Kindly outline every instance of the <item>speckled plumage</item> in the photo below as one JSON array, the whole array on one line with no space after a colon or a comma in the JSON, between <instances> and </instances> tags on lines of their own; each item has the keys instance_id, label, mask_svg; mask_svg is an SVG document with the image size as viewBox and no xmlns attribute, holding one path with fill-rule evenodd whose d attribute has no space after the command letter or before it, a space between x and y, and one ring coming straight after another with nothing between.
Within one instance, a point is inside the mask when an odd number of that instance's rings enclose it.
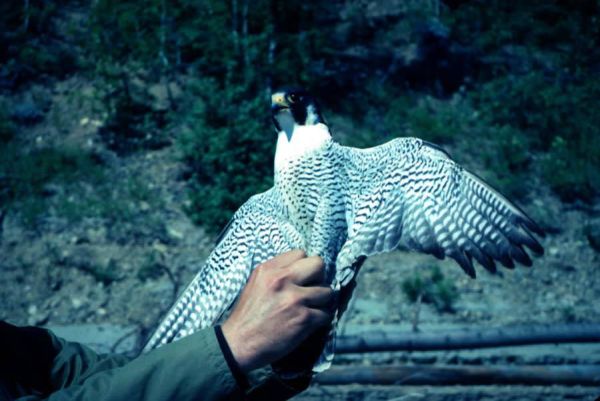
<instances>
[{"instance_id":1,"label":"speckled plumage","mask_svg":"<svg viewBox=\"0 0 600 401\"><path fill-rule=\"evenodd\" d=\"M495 260L508 267L514 267L513 260L529 266L531 261L523 245L540 255L544 250L531 233L542 234L541 230L519 209L477 177L460 167L436 146L415 138L399 138L371 149L359 149L342 146L333 141L326 125L317 118L309 124L287 124L286 115L279 122L291 128L279 133L275 162L275 187L249 199L236 213L204 266L164 319L145 348L150 349L180 338L215 323L237 297L254 267L279 253L301 247L310 255L320 255L326 264L328 282L336 291L347 286L354 278L357 271L368 256L393 250L402 244L417 251L431 254L439 258L452 257L471 277L475 276L472 258L489 270L495 271ZM331 341L313 370L320 371L329 366L334 351Z\"/></svg>"}]
</instances>

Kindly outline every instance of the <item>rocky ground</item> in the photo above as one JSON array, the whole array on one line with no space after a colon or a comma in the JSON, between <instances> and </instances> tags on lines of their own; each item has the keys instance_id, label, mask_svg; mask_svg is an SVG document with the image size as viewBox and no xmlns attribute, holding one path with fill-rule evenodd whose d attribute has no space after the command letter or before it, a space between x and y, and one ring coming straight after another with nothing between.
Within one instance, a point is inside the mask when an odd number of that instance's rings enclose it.
<instances>
[{"instance_id":1,"label":"rocky ground","mask_svg":"<svg viewBox=\"0 0 600 401\"><path fill-rule=\"evenodd\" d=\"M213 237L191 223L184 211L186 200L182 166L175 146L121 157L105 149L98 137L98 128L86 107L73 107L66 94L75 89L84 90L78 81L61 82L45 94L51 99L44 120L19 133L33 146L50 143L71 144L94 149L109 171L103 182L112 209L124 210L120 218L106 218L106 212L92 211L76 221L48 210L35 228L23 223L12 209L0 221L0 317L13 323L58 327L75 325L75 334L63 333L93 344L99 327L110 334L108 342L129 341L122 351L135 349L169 307L175 296L200 268L213 243ZM360 274L354 300L341 324L341 328L382 324L393 324L410 331L415 324L423 330L434 325L449 327L483 327L533 323L600 322L600 254L590 246L589 227L600 226L600 205L564 204L542 188L530 203L521 205L550 232L543 241L547 253L530 268L504 269L494 276L479 268L477 280L470 279L451 261L437 261L431 257L398 251L368 259ZM593 399L594 390L589 388L542 387L414 387L316 386L298 399L407 400L442 400ZM445 279L456 286L458 296L453 305L453 312L440 312L431 304L421 304L416 320L416 306L408 300L401 283L407 278L430 271L432 265L439 265ZM66 194L75 202L88 199L83 191ZM27 92L10 100L17 103L27 102ZM51 115L61 119L61 129L49 122ZM63 196L61 188L54 188L47 196Z\"/></svg>"}]
</instances>

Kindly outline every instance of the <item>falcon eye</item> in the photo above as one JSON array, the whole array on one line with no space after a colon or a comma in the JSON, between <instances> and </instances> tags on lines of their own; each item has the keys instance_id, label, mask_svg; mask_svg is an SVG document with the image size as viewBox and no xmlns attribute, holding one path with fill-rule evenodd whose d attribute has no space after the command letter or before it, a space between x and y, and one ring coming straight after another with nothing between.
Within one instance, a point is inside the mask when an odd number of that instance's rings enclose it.
<instances>
[{"instance_id":1,"label":"falcon eye","mask_svg":"<svg viewBox=\"0 0 600 401\"><path fill-rule=\"evenodd\" d=\"M293 103L297 102L301 100L301 98L298 94L294 93L293 93L288 96L290 102Z\"/></svg>"}]
</instances>

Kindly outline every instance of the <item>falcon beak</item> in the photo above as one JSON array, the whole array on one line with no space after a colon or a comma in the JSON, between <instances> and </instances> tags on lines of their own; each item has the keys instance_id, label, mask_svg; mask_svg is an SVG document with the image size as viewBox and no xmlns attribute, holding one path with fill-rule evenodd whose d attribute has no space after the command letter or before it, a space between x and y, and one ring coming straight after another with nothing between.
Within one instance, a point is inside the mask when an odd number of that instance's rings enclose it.
<instances>
[{"instance_id":1,"label":"falcon beak","mask_svg":"<svg viewBox=\"0 0 600 401\"><path fill-rule=\"evenodd\" d=\"M271 110L273 115L277 114L283 110L289 110L290 106L285 97L283 93L276 93L272 95L271 100Z\"/></svg>"}]
</instances>

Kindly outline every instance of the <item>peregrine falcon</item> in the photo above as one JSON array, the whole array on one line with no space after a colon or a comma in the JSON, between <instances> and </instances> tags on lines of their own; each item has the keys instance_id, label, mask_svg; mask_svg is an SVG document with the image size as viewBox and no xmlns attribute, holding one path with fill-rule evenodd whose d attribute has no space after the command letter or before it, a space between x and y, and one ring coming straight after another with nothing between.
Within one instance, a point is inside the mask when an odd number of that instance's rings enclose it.
<instances>
[{"instance_id":1,"label":"peregrine falcon","mask_svg":"<svg viewBox=\"0 0 600 401\"><path fill-rule=\"evenodd\" d=\"M273 93L271 101L272 118L278 135L274 164L274 186L265 192L253 196L235 213L203 267L179 298L146 345L147 350L178 339L214 323L233 304L255 266L283 252L300 248L310 255L319 255L324 261L328 283L334 290L343 292L352 282L367 256L394 250L401 245L442 259L447 256L455 260L470 277L475 277L473 259L491 272L496 272L496 261L509 268L514 267L514 261L529 266L532 262L524 246L540 256L544 250L533 234L542 236L543 232L525 213L478 177L457 164L439 147L417 138L398 138L379 146L363 149L343 146L335 142L314 98L303 89L288 89ZM318 372L329 367L333 354L333 344L331 340L312 370ZM337 315L330 332L333 339Z\"/></svg>"}]
</instances>

